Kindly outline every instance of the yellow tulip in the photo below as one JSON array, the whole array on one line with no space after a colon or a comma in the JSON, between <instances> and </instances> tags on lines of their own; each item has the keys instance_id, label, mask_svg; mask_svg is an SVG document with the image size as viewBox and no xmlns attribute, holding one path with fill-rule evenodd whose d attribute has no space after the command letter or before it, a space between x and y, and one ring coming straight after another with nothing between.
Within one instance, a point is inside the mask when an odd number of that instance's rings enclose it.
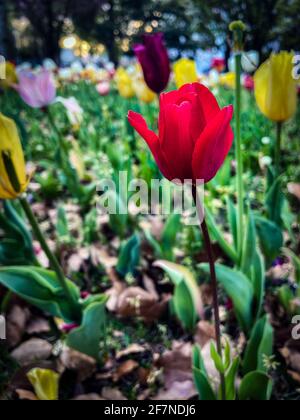
<instances>
[{"instance_id":1,"label":"yellow tulip","mask_svg":"<svg viewBox=\"0 0 300 420\"><path fill-rule=\"evenodd\" d=\"M220 85L226 87L226 88L235 89L236 80L236 76L235 73L231 72L228 73L220 75L220 77L219 81Z\"/></svg>"},{"instance_id":2,"label":"yellow tulip","mask_svg":"<svg viewBox=\"0 0 300 420\"><path fill-rule=\"evenodd\" d=\"M156 94L151 90L149 88L145 82L142 70L140 65L137 64L134 69L134 71L132 75L132 79L133 87L135 91L135 93L139 100L146 103L150 103L154 101L156 97Z\"/></svg>"},{"instance_id":3,"label":"yellow tulip","mask_svg":"<svg viewBox=\"0 0 300 420\"><path fill-rule=\"evenodd\" d=\"M35 391L35 393L39 400L46 401L54 401L58 400L59 394L59 375L55 372L51 370L45 369L35 368L30 371L27 376Z\"/></svg>"},{"instance_id":4,"label":"yellow tulip","mask_svg":"<svg viewBox=\"0 0 300 420\"><path fill-rule=\"evenodd\" d=\"M283 122L289 119L295 114L297 106L297 82L293 78L293 53L281 52L278 54L272 54L270 58L258 69L254 77L255 85L255 95L258 106L262 113L268 118L273 121L279 122Z\"/></svg>"},{"instance_id":5,"label":"yellow tulip","mask_svg":"<svg viewBox=\"0 0 300 420\"><path fill-rule=\"evenodd\" d=\"M198 78L196 65L195 61L189 59L183 58L182 58L174 64L174 68L175 80L177 87L178 88L179 88L188 83L193 83L198 81Z\"/></svg>"},{"instance_id":6,"label":"yellow tulip","mask_svg":"<svg viewBox=\"0 0 300 420\"><path fill-rule=\"evenodd\" d=\"M6 117L0 113L0 199L15 199L25 191L29 183L29 179L26 174L26 166L21 143L16 125L13 120Z\"/></svg>"},{"instance_id":7,"label":"yellow tulip","mask_svg":"<svg viewBox=\"0 0 300 420\"><path fill-rule=\"evenodd\" d=\"M130 76L126 70L122 67L119 67L116 72L115 77L115 79L119 93L122 97L127 99L131 98L135 96L135 92L133 86L132 80Z\"/></svg>"},{"instance_id":8,"label":"yellow tulip","mask_svg":"<svg viewBox=\"0 0 300 420\"><path fill-rule=\"evenodd\" d=\"M18 83L18 78L16 72L16 68L14 64L10 62L5 62L7 63L0 64L2 66L4 66L4 73L5 79L1 80L0 81L0 87L3 87L1 88L6 89Z\"/></svg>"}]
</instances>

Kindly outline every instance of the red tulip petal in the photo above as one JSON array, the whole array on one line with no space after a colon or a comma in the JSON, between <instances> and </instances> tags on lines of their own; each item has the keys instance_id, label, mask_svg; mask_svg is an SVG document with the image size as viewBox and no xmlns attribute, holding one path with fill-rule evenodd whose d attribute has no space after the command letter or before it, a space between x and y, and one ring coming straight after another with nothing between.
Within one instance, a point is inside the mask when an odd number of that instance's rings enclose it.
<instances>
[{"instance_id":1,"label":"red tulip petal","mask_svg":"<svg viewBox=\"0 0 300 420\"><path fill-rule=\"evenodd\" d=\"M168 165L172 170L174 177L182 180L187 179L192 179L192 173L191 162L194 148L194 144L191 131L192 106L190 102L184 102L180 104L182 105L170 104L164 107L164 112L160 122L160 139L161 149L163 153L168 159Z\"/></svg>"},{"instance_id":2,"label":"red tulip petal","mask_svg":"<svg viewBox=\"0 0 300 420\"><path fill-rule=\"evenodd\" d=\"M193 160L192 163L194 178L199 180L203 179L206 183L213 179L224 162L232 146L234 135L230 124L233 114L233 107L229 106L221 110L215 118L209 122L207 126L197 141L193 156Z\"/></svg>"},{"instance_id":3,"label":"red tulip petal","mask_svg":"<svg viewBox=\"0 0 300 420\"><path fill-rule=\"evenodd\" d=\"M193 93L197 94L201 102L205 118L207 123L212 119L220 112L220 108L217 101L215 97L207 87L200 83L194 83L192 84L187 84L182 87L179 91L180 95L184 95L188 93Z\"/></svg>"},{"instance_id":4,"label":"red tulip petal","mask_svg":"<svg viewBox=\"0 0 300 420\"><path fill-rule=\"evenodd\" d=\"M147 124L144 118L139 114L129 110L128 116L128 120L131 125L147 143L160 170L165 177L171 181L172 177L169 172L167 165L160 148L160 143L157 134L148 128Z\"/></svg>"}]
</instances>

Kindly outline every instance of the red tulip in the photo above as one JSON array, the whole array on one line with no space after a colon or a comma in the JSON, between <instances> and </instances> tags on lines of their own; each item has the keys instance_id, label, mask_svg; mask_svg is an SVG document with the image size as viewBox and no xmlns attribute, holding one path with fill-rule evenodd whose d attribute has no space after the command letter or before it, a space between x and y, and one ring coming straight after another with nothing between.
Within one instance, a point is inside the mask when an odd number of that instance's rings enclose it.
<instances>
[{"instance_id":1,"label":"red tulip","mask_svg":"<svg viewBox=\"0 0 300 420\"><path fill-rule=\"evenodd\" d=\"M221 110L213 94L204 86L198 83L185 85L179 90L161 94L160 99L159 135L149 129L146 122L142 116L130 110L128 117L130 123L147 143L162 174L170 181L178 180L182 181L187 180L208 182L215 176L222 165L231 148L234 136L230 124L233 114L233 107L229 106Z\"/></svg>"},{"instance_id":2,"label":"red tulip","mask_svg":"<svg viewBox=\"0 0 300 420\"><path fill-rule=\"evenodd\" d=\"M144 44L135 45L134 50L135 54L141 64L143 71L145 80L149 88L154 92L158 94L165 90L169 82L171 71L167 50L164 44L162 33L147 35L144 36Z\"/></svg>"}]
</instances>

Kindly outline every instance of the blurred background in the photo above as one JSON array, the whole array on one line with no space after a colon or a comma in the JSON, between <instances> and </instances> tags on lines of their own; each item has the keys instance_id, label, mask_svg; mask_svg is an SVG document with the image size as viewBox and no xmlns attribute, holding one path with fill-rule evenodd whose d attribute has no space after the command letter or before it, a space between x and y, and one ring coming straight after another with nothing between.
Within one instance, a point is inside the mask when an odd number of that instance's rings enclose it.
<instances>
[{"instance_id":1,"label":"blurred background","mask_svg":"<svg viewBox=\"0 0 300 420\"><path fill-rule=\"evenodd\" d=\"M53 59L62 66L66 66L76 59L99 62L107 60L117 65L124 56L132 54L132 46L139 38L141 34L164 31L171 58L175 60L183 56L197 58L200 66L205 67L211 58L209 54L221 53L225 58L230 56L229 34L228 25L232 20L241 19L246 23L249 29L246 42L246 50L258 51L262 62L273 50L299 50L300 8L300 0L225 0L88 0L0 0L0 51L7 59L18 63L26 61L38 65L45 57ZM199 68L200 72L206 69Z\"/></svg>"}]
</instances>

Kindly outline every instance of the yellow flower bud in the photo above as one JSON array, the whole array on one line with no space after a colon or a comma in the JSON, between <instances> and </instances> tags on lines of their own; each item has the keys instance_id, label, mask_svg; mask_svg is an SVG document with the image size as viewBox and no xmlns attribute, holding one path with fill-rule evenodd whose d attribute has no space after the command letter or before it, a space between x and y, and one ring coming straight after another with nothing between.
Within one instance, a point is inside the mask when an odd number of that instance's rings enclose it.
<instances>
[{"instance_id":1,"label":"yellow flower bud","mask_svg":"<svg viewBox=\"0 0 300 420\"><path fill-rule=\"evenodd\" d=\"M258 69L254 77L255 85L255 95L258 106L262 113L268 118L273 121L279 122L283 122L289 119L295 114L297 107L297 83L293 76L293 53L281 52L278 54L272 54L270 58Z\"/></svg>"},{"instance_id":2,"label":"yellow flower bud","mask_svg":"<svg viewBox=\"0 0 300 420\"><path fill-rule=\"evenodd\" d=\"M131 98L135 96L135 92L134 90L132 81L128 73L124 68L120 67L121 68L118 68L116 72L115 79L120 96L121 96L127 99Z\"/></svg>"},{"instance_id":3,"label":"yellow flower bud","mask_svg":"<svg viewBox=\"0 0 300 420\"><path fill-rule=\"evenodd\" d=\"M145 82L141 66L138 63L133 70L131 77L133 85L137 98L143 102L148 104L154 101L156 97L156 94L151 90L149 88Z\"/></svg>"},{"instance_id":4,"label":"yellow flower bud","mask_svg":"<svg viewBox=\"0 0 300 420\"><path fill-rule=\"evenodd\" d=\"M16 125L14 121L6 117L0 113L0 199L15 199L25 191L29 183L29 179L26 174L26 167L21 143Z\"/></svg>"},{"instance_id":5,"label":"yellow flower bud","mask_svg":"<svg viewBox=\"0 0 300 420\"><path fill-rule=\"evenodd\" d=\"M59 394L59 375L55 372L51 370L46 369L34 368L27 375L29 380L32 385L39 400L46 401L53 401L58 400Z\"/></svg>"},{"instance_id":6,"label":"yellow flower bud","mask_svg":"<svg viewBox=\"0 0 300 420\"><path fill-rule=\"evenodd\" d=\"M184 85L189 83L193 83L198 81L198 77L197 72L196 65L195 61L189 59L183 58L174 63L174 67L175 81L178 89Z\"/></svg>"}]
</instances>

